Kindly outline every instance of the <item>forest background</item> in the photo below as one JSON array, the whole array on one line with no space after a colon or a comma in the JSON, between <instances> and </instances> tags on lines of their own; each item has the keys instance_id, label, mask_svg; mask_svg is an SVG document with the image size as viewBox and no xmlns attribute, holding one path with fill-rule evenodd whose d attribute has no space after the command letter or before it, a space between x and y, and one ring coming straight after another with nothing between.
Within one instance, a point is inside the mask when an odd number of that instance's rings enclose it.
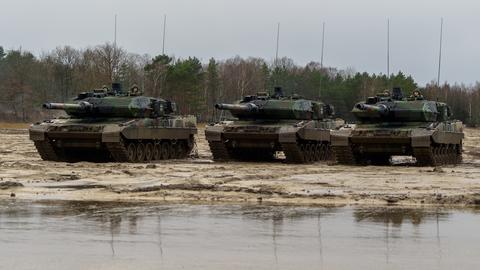
<instances>
[{"instance_id":1,"label":"forest background","mask_svg":"<svg viewBox=\"0 0 480 270\"><path fill-rule=\"evenodd\" d=\"M45 102L66 102L81 92L120 82L125 90L136 83L147 95L169 99L176 102L180 113L195 115L200 122L210 122L217 119L214 103L235 101L246 95L254 94L261 91L272 91L274 86L281 86L287 95L295 93L311 99L318 99L335 106L336 116L350 121L354 120L349 112L355 103L384 90L394 87L401 87L407 95L417 88L429 99L447 102L451 107L455 118L473 126L480 123L480 82L474 85L450 84L446 82L440 85L433 81L420 88L411 76L400 72L396 74L370 74L366 72L357 72L351 68L342 70L332 67L326 67L317 62L311 62L303 66L296 65L293 60L285 57L272 61L253 57L247 58L235 57L223 60L211 59L205 63L194 57L180 59L167 55L150 56L130 53L109 43L83 49L76 49L69 46L59 47L52 51L36 56L31 52L20 49L5 50L0 45L0 121L21 122L33 122L51 116L51 112L42 111L41 104Z\"/></svg>"}]
</instances>

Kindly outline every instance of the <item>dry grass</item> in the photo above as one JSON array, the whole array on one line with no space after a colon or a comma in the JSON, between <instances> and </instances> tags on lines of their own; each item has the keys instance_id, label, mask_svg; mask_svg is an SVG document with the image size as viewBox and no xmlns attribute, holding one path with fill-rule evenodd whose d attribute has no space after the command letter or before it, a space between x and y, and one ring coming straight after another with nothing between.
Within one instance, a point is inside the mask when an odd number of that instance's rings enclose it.
<instances>
[{"instance_id":1,"label":"dry grass","mask_svg":"<svg viewBox=\"0 0 480 270\"><path fill-rule=\"evenodd\" d=\"M16 123L4 122L0 122L0 128L5 129L26 129L31 125L28 123Z\"/></svg>"}]
</instances>

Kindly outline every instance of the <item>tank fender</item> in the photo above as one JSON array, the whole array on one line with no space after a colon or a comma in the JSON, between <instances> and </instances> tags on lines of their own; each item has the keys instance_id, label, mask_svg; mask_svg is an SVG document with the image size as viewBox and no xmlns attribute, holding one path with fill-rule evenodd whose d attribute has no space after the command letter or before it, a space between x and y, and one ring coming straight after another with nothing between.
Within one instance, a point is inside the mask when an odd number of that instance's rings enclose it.
<instances>
[{"instance_id":1,"label":"tank fender","mask_svg":"<svg viewBox=\"0 0 480 270\"><path fill-rule=\"evenodd\" d=\"M438 143L449 144L459 144L461 143L463 138L464 138L464 134L463 133L455 132L435 132L432 137L434 142Z\"/></svg>"},{"instance_id":2,"label":"tank fender","mask_svg":"<svg viewBox=\"0 0 480 270\"><path fill-rule=\"evenodd\" d=\"M121 132L123 128L123 127L116 125L107 125L103 128L102 137L102 142L120 142L121 140Z\"/></svg>"},{"instance_id":3,"label":"tank fender","mask_svg":"<svg viewBox=\"0 0 480 270\"><path fill-rule=\"evenodd\" d=\"M205 134L207 141L222 141L222 136L221 136L224 129L224 127L219 125L217 126L207 126L205 130Z\"/></svg>"},{"instance_id":4,"label":"tank fender","mask_svg":"<svg viewBox=\"0 0 480 270\"><path fill-rule=\"evenodd\" d=\"M349 146L349 139L351 135L352 129L348 128L349 129L345 128L346 129L335 130L331 131L331 135L330 137L332 146Z\"/></svg>"},{"instance_id":5,"label":"tank fender","mask_svg":"<svg viewBox=\"0 0 480 270\"><path fill-rule=\"evenodd\" d=\"M411 146L414 147L429 147L431 144L431 137L433 133L432 131L423 129L415 129L411 131Z\"/></svg>"},{"instance_id":6,"label":"tank fender","mask_svg":"<svg viewBox=\"0 0 480 270\"><path fill-rule=\"evenodd\" d=\"M323 141L330 141L330 131L329 129L317 128L311 128L313 129L307 128L309 129L304 129L300 130L299 134L301 138L306 140Z\"/></svg>"},{"instance_id":7,"label":"tank fender","mask_svg":"<svg viewBox=\"0 0 480 270\"><path fill-rule=\"evenodd\" d=\"M48 128L49 127L45 125L35 124L31 126L29 130L29 136L30 140L37 141L44 141L45 139L45 133L47 132Z\"/></svg>"},{"instance_id":8,"label":"tank fender","mask_svg":"<svg viewBox=\"0 0 480 270\"><path fill-rule=\"evenodd\" d=\"M286 143L291 142L295 143L297 139L296 132L297 134L298 128L293 127L289 126L285 126L280 128L278 138L280 143Z\"/></svg>"}]
</instances>

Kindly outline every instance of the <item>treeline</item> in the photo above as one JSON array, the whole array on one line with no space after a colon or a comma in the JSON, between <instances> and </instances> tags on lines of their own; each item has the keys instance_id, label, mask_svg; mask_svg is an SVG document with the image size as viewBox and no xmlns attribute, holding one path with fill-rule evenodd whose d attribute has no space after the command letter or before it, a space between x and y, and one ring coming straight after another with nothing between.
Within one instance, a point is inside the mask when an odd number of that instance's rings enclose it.
<instances>
[{"instance_id":1,"label":"treeline","mask_svg":"<svg viewBox=\"0 0 480 270\"><path fill-rule=\"evenodd\" d=\"M197 116L200 121L212 121L215 117L214 104L220 102L231 102L247 95L262 91L270 91L275 86L282 86L286 94L297 93L307 98L320 99L335 106L338 117L352 120L349 112L356 102L383 90L395 86L402 87L407 94L418 88L413 78L400 72L391 76L362 73L357 73L352 70L339 70L328 67L323 67L318 63L312 62L304 66L298 66L290 58L284 58L272 63L260 58L243 58L237 57L220 61L212 58L205 64L195 57L182 59L164 55L152 56L133 54L107 43L99 46L83 49L75 49L69 46L61 47L37 57L30 52L21 50L12 50L6 51L0 46L0 120L32 122L39 120L47 115L41 109L41 104L47 101L66 101L80 92L93 89L119 81L127 91L132 84L137 84L148 95L170 99L176 101L182 114L192 114ZM458 119L474 124L480 121L477 107L480 87L451 86L446 84L439 88L432 84L424 89L427 96L449 101Z\"/></svg>"}]
</instances>

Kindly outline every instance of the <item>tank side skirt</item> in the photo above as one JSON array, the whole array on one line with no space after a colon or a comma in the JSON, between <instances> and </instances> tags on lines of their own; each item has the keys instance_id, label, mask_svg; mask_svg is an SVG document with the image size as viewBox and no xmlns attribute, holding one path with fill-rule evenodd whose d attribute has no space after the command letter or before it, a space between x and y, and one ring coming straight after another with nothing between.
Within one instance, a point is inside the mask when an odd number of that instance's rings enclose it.
<instances>
[{"instance_id":1,"label":"tank side skirt","mask_svg":"<svg viewBox=\"0 0 480 270\"><path fill-rule=\"evenodd\" d=\"M126 129L121 132L128 139L168 139L172 140L177 139L188 139L192 135L197 134L196 129L174 128L163 128L159 130L151 128L141 128L137 129Z\"/></svg>"}]
</instances>

